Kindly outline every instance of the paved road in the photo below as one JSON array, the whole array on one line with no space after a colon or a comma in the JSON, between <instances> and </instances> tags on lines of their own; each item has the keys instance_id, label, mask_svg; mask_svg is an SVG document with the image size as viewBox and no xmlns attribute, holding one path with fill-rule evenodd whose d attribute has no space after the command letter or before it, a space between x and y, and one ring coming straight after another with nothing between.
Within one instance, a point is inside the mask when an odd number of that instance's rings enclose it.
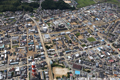
<instances>
[{"instance_id":1,"label":"paved road","mask_svg":"<svg viewBox=\"0 0 120 80\"><path fill-rule=\"evenodd\" d=\"M2 23L3 26L4 24L2 20L1 18L0 20Z\"/></svg>"},{"instance_id":2,"label":"paved road","mask_svg":"<svg viewBox=\"0 0 120 80\"><path fill-rule=\"evenodd\" d=\"M53 77L51 71L52 73L51 69L50 60L48 57L47 53L43 40L40 30L39 25L34 19L27 14L24 15L26 16L33 20L34 22L37 26L38 31L40 38L43 48L45 51L46 61L48 65L49 71L49 79L52 80L53 80Z\"/></svg>"}]
</instances>

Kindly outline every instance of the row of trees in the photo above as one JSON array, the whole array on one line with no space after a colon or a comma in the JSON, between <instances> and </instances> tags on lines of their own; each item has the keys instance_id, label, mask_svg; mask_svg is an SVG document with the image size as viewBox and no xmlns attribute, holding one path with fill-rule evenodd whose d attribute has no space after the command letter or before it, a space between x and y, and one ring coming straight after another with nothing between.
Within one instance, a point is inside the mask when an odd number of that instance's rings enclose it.
<instances>
[{"instance_id":1,"label":"row of trees","mask_svg":"<svg viewBox=\"0 0 120 80\"><path fill-rule=\"evenodd\" d=\"M21 0L0 0L0 12L9 11L14 11L21 10L25 9L23 10L32 12L34 8L38 8L39 6L39 4L37 3L32 2L34 3L21 3Z\"/></svg>"},{"instance_id":2,"label":"row of trees","mask_svg":"<svg viewBox=\"0 0 120 80\"><path fill-rule=\"evenodd\" d=\"M59 10L68 9L75 9L75 8L70 6L70 5L66 3L62 0L56 1L50 0L47 0L43 1L41 5L42 7L42 9L61 9Z\"/></svg>"}]
</instances>

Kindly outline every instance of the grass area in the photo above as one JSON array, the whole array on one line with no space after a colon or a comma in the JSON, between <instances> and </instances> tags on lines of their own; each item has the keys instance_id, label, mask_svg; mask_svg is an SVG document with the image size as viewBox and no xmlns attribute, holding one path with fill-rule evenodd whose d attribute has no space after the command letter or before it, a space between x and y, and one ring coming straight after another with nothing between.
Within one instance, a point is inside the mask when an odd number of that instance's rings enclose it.
<instances>
[{"instance_id":1,"label":"grass area","mask_svg":"<svg viewBox=\"0 0 120 80\"><path fill-rule=\"evenodd\" d=\"M34 17L34 15L30 16L33 17Z\"/></svg>"},{"instance_id":2,"label":"grass area","mask_svg":"<svg viewBox=\"0 0 120 80\"><path fill-rule=\"evenodd\" d=\"M119 4L118 6L120 6L120 2L117 0L107 0L108 3Z\"/></svg>"},{"instance_id":3,"label":"grass area","mask_svg":"<svg viewBox=\"0 0 120 80\"><path fill-rule=\"evenodd\" d=\"M3 14L3 12L0 12L0 14Z\"/></svg>"},{"instance_id":4,"label":"grass area","mask_svg":"<svg viewBox=\"0 0 120 80\"><path fill-rule=\"evenodd\" d=\"M80 37L80 33L79 32L75 34L77 38L79 35Z\"/></svg>"},{"instance_id":5,"label":"grass area","mask_svg":"<svg viewBox=\"0 0 120 80\"><path fill-rule=\"evenodd\" d=\"M90 42L97 41L92 37L87 38L88 41Z\"/></svg>"},{"instance_id":6,"label":"grass area","mask_svg":"<svg viewBox=\"0 0 120 80\"><path fill-rule=\"evenodd\" d=\"M77 4L78 2L77 8L79 8L87 6L88 6L96 3L92 0L76 0Z\"/></svg>"},{"instance_id":7,"label":"grass area","mask_svg":"<svg viewBox=\"0 0 120 80\"><path fill-rule=\"evenodd\" d=\"M12 46L12 48L20 47L18 46L20 45L16 45Z\"/></svg>"},{"instance_id":8,"label":"grass area","mask_svg":"<svg viewBox=\"0 0 120 80\"><path fill-rule=\"evenodd\" d=\"M84 47L87 45L83 44L80 46Z\"/></svg>"},{"instance_id":9,"label":"grass area","mask_svg":"<svg viewBox=\"0 0 120 80\"><path fill-rule=\"evenodd\" d=\"M60 67L65 68L65 66L63 65L61 65L54 63L50 66L53 67Z\"/></svg>"},{"instance_id":10,"label":"grass area","mask_svg":"<svg viewBox=\"0 0 120 80\"><path fill-rule=\"evenodd\" d=\"M40 69L42 69L43 70L48 68L46 67L44 67Z\"/></svg>"},{"instance_id":11,"label":"grass area","mask_svg":"<svg viewBox=\"0 0 120 80\"><path fill-rule=\"evenodd\" d=\"M120 3L118 0L106 0L106 2L114 3L115 4L116 3ZM101 2L105 2L105 0L96 0L94 1Z\"/></svg>"},{"instance_id":12,"label":"grass area","mask_svg":"<svg viewBox=\"0 0 120 80\"><path fill-rule=\"evenodd\" d=\"M51 23L47 23L47 24L49 27Z\"/></svg>"},{"instance_id":13,"label":"grass area","mask_svg":"<svg viewBox=\"0 0 120 80\"><path fill-rule=\"evenodd\" d=\"M14 22L16 22L15 18L13 21Z\"/></svg>"},{"instance_id":14,"label":"grass area","mask_svg":"<svg viewBox=\"0 0 120 80\"><path fill-rule=\"evenodd\" d=\"M118 0L106 0L106 3L118 4L116 5L120 6L120 1ZM105 2L105 0L94 0L97 2Z\"/></svg>"},{"instance_id":15,"label":"grass area","mask_svg":"<svg viewBox=\"0 0 120 80\"><path fill-rule=\"evenodd\" d=\"M64 36L66 37L64 38L69 39L67 35Z\"/></svg>"}]
</instances>

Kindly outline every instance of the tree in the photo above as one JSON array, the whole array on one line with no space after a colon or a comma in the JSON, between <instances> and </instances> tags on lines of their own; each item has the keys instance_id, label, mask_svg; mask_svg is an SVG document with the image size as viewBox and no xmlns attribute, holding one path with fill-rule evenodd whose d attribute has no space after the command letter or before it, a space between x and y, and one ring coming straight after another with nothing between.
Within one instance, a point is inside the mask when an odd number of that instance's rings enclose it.
<instances>
[{"instance_id":1,"label":"tree","mask_svg":"<svg viewBox=\"0 0 120 80\"><path fill-rule=\"evenodd\" d=\"M45 45L46 49L50 49L50 48L47 44L46 47Z\"/></svg>"},{"instance_id":2,"label":"tree","mask_svg":"<svg viewBox=\"0 0 120 80\"><path fill-rule=\"evenodd\" d=\"M70 41L69 39L69 43L72 43L71 39Z\"/></svg>"},{"instance_id":3,"label":"tree","mask_svg":"<svg viewBox=\"0 0 120 80\"><path fill-rule=\"evenodd\" d=\"M43 1L41 5L43 9L61 9L59 10L67 9L72 9L74 8L70 7L70 5L66 3L62 0L60 0L56 2L52 0L47 0Z\"/></svg>"},{"instance_id":4,"label":"tree","mask_svg":"<svg viewBox=\"0 0 120 80\"><path fill-rule=\"evenodd\" d=\"M92 77L95 77L95 75L92 75Z\"/></svg>"},{"instance_id":5,"label":"tree","mask_svg":"<svg viewBox=\"0 0 120 80\"><path fill-rule=\"evenodd\" d=\"M15 51L13 54L14 55L16 55Z\"/></svg>"},{"instance_id":6,"label":"tree","mask_svg":"<svg viewBox=\"0 0 120 80\"><path fill-rule=\"evenodd\" d=\"M74 34L76 35L77 38L80 34L81 33L79 33Z\"/></svg>"},{"instance_id":7,"label":"tree","mask_svg":"<svg viewBox=\"0 0 120 80\"><path fill-rule=\"evenodd\" d=\"M62 75L62 79L63 78L66 76Z\"/></svg>"},{"instance_id":8,"label":"tree","mask_svg":"<svg viewBox=\"0 0 120 80\"><path fill-rule=\"evenodd\" d=\"M56 77L56 79L59 79L61 77Z\"/></svg>"},{"instance_id":9,"label":"tree","mask_svg":"<svg viewBox=\"0 0 120 80\"><path fill-rule=\"evenodd\" d=\"M0 0L0 12L7 11L13 11L13 12L17 10L23 10L25 8L26 11L31 11L32 13L33 9L34 8L38 8L39 6L39 4L34 2L32 3L21 3L21 0Z\"/></svg>"}]
</instances>

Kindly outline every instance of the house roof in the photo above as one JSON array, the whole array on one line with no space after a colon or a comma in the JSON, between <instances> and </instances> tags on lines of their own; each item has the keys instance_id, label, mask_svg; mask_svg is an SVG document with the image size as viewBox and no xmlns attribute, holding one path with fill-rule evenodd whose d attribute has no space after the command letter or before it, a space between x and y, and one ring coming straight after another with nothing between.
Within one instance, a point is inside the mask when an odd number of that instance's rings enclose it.
<instances>
[{"instance_id":1,"label":"house roof","mask_svg":"<svg viewBox=\"0 0 120 80\"><path fill-rule=\"evenodd\" d=\"M74 68L79 70L83 68L82 67L81 65L73 64L73 68Z\"/></svg>"},{"instance_id":2,"label":"house roof","mask_svg":"<svg viewBox=\"0 0 120 80\"><path fill-rule=\"evenodd\" d=\"M2 44L1 43L0 48L4 48L4 44Z\"/></svg>"},{"instance_id":3,"label":"house roof","mask_svg":"<svg viewBox=\"0 0 120 80\"><path fill-rule=\"evenodd\" d=\"M1 72L0 73L0 79L3 79L3 76Z\"/></svg>"},{"instance_id":4,"label":"house roof","mask_svg":"<svg viewBox=\"0 0 120 80\"><path fill-rule=\"evenodd\" d=\"M75 74L80 75L80 71L77 71L76 69Z\"/></svg>"},{"instance_id":5,"label":"house roof","mask_svg":"<svg viewBox=\"0 0 120 80\"><path fill-rule=\"evenodd\" d=\"M113 62L115 61L111 59L110 61L109 59L109 62Z\"/></svg>"},{"instance_id":6,"label":"house roof","mask_svg":"<svg viewBox=\"0 0 120 80\"><path fill-rule=\"evenodd\" d=\"M45 39L46 38L50 38L49 34L44 34Z\"/></svg>"}]
</instances>

